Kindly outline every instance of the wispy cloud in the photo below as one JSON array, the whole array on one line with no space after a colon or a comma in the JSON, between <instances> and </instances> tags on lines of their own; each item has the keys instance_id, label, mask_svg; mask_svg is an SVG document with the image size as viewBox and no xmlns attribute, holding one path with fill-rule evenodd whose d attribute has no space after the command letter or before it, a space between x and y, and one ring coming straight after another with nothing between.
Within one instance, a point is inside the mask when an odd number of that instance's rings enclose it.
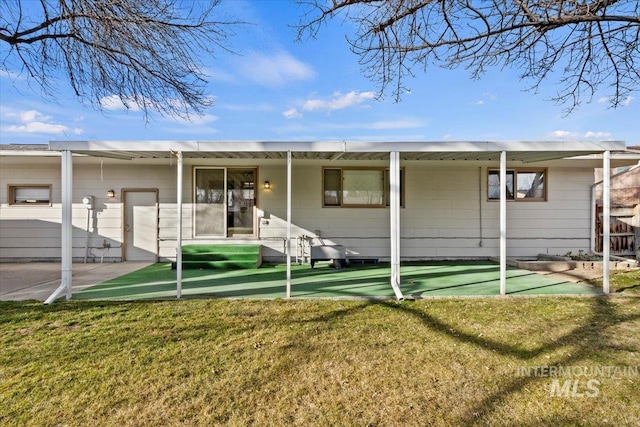
<instances>
[{"instance_id":1,"label":"wispy cloud","mask_svg":"<svg viewBox=\"0 0 640 427\"><path fill-rule=\"evenodd\" d=\"M2 131L10 133L49 134L58 135L67 133L70 131L70 127L54 122L52 116L47 116L36 110L15 111L3 107L2 112L3 123L12 123L1 127ZM77 127L71 130L73 134L82 134L82 129Z\"/></svg>"},{"instance_id":2,"label":"wispy cloud","mask_svg":"<svg viewBox=\"0 0 640 427\"><path fill-rule=\"evenodd\" d=\"M276 109L273 106L267 103L245 104L220 104L216 103L216 107L227 110L231 111L242 112L272 112Z\"/></svg>"},{"instance_id":3,"label":"wispy cloud","mask_svg":"<svg viewBox=\"0 0 640 427\"><path fill-rule=\"evenodd\" d=\"M559 139L574 139L579 137L579 133L563 130L557 130L552 132L547 135L548 138Z\"/></svg>"},{"instance_id":4,"label":"wispy cloud","mask_svg":"<svg viewBox=\"0 0 640 427\"><path fill-rule=\"evenodd\" d=\"M594 138L601 139L610 138L611 134L608 132L597 132L589 131L584 134L585 139L586 138Z\"/></svg>"},{"instance_id":5,"label":"wispy cloud","mask_svg":"<svg viewBox=\"0 0 640 427\"><path fill-rule=\"evenodd\" d=\"M479 106L484 105L488 102L496 101L498 99L498 95L494 93L490 92L484 92L481 99L477 100L474 104Z\"/></svg>"},{"instance_id":6,"label":"wispy cloud","mask_svg":"<svg viewBox=\"0 0 640 427\"><path fill-rule=\"evenodd\" d=\"M353 106L375 98L375 93L370 91L362 92L351 91L343 95L341 92L336 92L328 99L309 99L303 104L302 109L306 111L324 111L328 112Z\"/></svg>"},{"instance_id":7,"label":"wispy cloud","mask_svg":"<svg viewBox=\"0 0 640 427\"><path fill-rule=\"evenodd\" d=\"M301 113L295 108L293 107L283 112L283 116L288 119L293 119L302 117L302 113Z\"/></svg>"},{"instance_id":8,"label":"wispy cloud","mask_svg":"<svg viewBox=\"0 0 640 427\"><path fill-rule=\"evenodd\" d=\"M625 99L619 102L620 107L621 106L628 107L632 102L635 98L633 96L629 95L628 95ZM610 102L612 98L608 97L602 97L597 100L598 103L606 103Z\"/></svg>"},{"instance_id":9,"label":"wispy cloud","mask_svg":"<svg viewBox=\"0 0 640 427\"><path fill-rule=\"evenodd\" d=\"M100 104L105 110L112 111L128 110L129 111L141 111L141 105L135 99L131 98L124 98L124 99L117 95L110 95L100 99Z\"/></svg>"},{"instance_id":10,"label":"wispy cloud","mask_svg":"<svg viewBox=\"0 0 640 427\"><path fill-rule=\"evenodd\" d=\"M218 120L217 116L210 114L206 114L200 115L194 114L187 117L178 117L180 116L166 118L169 120L179 123L183 123L193 125L204 125L212 123Z\"/></svg>"},{"instance_id":11,"label":"wispy cloud","mask_svg":"<svg viewBox=\"0 0 640 427\"><path fill-rule=\"evenodd\" d=\"M597 131L599 132L592 131L588 131L584 133L572 131L561 130L557 130L547 134L546 137L552 139L566 140L587 139L607 139L611 138L611 133L607 132Z\"/></svg>"},{"instance_id":12,"label":"wispy cloud","mask_svg":"<svg viewBox=\"0 0 640 427\"><path fill-rule=\"evenodd\" d=\"M420 120L412 119L400 119L402 120L390 121L379 121L371 123L371 128L376 129L382 130L391 129L412 129L424 127L426 125L424 121Z\"/></svg>"},{"instance_id":13,"label":"wispy cloud","mask_svg":"<svg viewBox=\"0 0 640 427\"><path fill-rule=\"evenodd\" d=\"M314 78L316 74L312 66L297 59L287 52L279 52L269 55L256 52L252 52L244 56L239 65L240 73L246 78L253 82L263 86L272 87L280 87L295 81L306 81Z\"/></svg>"},{"instance_id":14,"label":"wispy cloud","mask_svg":"<svg viewBox=\"0 0 640 427\"><path fill-rule=\"evenodd\" d=\"M22 75L9 70L4 69L0 69L0 78L8 78L12 80L15 80L23 78Z\"/></svg>"}]
</instances>

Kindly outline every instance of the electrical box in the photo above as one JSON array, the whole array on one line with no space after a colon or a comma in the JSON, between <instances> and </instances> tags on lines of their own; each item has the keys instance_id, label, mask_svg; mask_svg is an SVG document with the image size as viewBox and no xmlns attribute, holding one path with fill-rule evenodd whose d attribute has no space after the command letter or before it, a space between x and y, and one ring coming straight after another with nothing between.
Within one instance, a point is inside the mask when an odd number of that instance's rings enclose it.
<instances>
[{"instance_id":1,"label":"electrical box","mask_svg":"<svg viewBox=\"0 0 640 427\"><path fill-rule=\"evenodd\" d=\"M93 209L94 203L94 196L92 195L85 195L84 197L83 195L82 202L84 206L88 209Z\"/></svg>"}]
</instances>

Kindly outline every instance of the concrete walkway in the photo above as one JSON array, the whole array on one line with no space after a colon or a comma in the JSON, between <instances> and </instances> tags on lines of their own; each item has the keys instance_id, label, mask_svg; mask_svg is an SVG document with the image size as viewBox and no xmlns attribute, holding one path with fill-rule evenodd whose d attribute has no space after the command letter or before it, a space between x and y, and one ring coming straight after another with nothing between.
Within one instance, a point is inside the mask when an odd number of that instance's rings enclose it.
<instances>
[{"instance_id":1,"label":"concrete walkway","mask_svg":"<svg viewBox=\"0 0 640 427\"><path fill-rule=\"evenodd\" d=\"M44 301L59 287L61 278L61 264L57 262L33 262L29 263L0 263L0 301L10 301L33 300ZM152 264L152 262L123 262L121 263L105 263L101 264L91 263L73 263L73 293L78 291L131 272Z\"/></svg>"}]
</instances>

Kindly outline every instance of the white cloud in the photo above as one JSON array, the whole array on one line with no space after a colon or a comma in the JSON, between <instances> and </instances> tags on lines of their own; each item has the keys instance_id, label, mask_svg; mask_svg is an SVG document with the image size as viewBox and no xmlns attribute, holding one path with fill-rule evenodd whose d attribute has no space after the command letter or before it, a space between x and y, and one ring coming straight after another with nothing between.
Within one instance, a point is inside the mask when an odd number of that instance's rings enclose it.
<instances>
[{"instance_id":1,"label":"white cloud","mask_svg":"<svg viewBox=\"0 0 640 427\"><path fill-rule=\"evenodd\" d=\"M276 109L273 106L267 103L258 103L254 104L216 104L217 107L231 111L238 111L242 112L246 111L253 112L272 112Z\"/></svg>"},{"instance_id":2,"label":"white cloud","mask_svg":"<svg viewBox=\"0 0 640 427\"><path fill-rule=\"evenodd\" d=\"M239 67L243 76L256 83L267 87L283 86L294 81L302 81L309 80L315 77L316 73L311 66L295 58L287 52L281 52L269 55L256 52L252 52L245 56Z\"/></svg>"},{"instance_id":3,"label":"white cloud","mask_svg":"<svg viewBox=\"0 0 640 427\"><path fill-rule=\"evenodd\" d=\"M570 140L568 139L576 140L584 138L587 139L607 139L611 137L611 134L608 132L600 132L588 131L583 134L577 132L562 130L556 130L547 135L546 137L551 139Z\"/></svg>"},{"instance_id":4,"label":"white cloud","mask_svg":"<svg viewBox=\"0 0 640 427\"><path fill-rule=\"evenodd\" d=\"M16 73L9 70L4 69L0 69L0 77L4 78L8 78L14 80L20 79L22 77L21 75Z\"/></svg>"},{"instance_id":5,"label":"white cloud","mask_svg":"<svg viewBox=\"0 0 640 427\"><path fill-rule=\"evenodd\" d=\"M209 80L221 82L226 83L234 83L237 79L233 74L226 71L214 68L206 68L202 70L204 75L208 77Z\"/></svg>"},{"instance_id":6,"label":"white cloud","mask_svg":"<svg viewBox=\"0 0 640 427\"><path fill-rule=\"evenodd\" d=\"M620 101L620 103L619 104L626 107L630 105L634 98L633 96L629 95L624 100ZM597 102L599 103L603 103L610 102L611 98L607 97L600 97Z\"/></svg>"},{"instance_id":7,"label":"white cloud","mask_svg":"<svg viewBox=\"0 0 640 427\"><path fill-rule=\"evenodd\" d=\"M136 111L140 111L141 109L140 105L133 99L124 98L124 102L118 95L109 95L111 96L104 97L100 99L100 103L102 107L106 110L110 111L125 110Z\"/></svg>"},{"instance_id":8,"label":"white cloud","mask_svg":"<svg viewBox=\"0 0 640 427\"><path fill-rule=\"evenodd\" d=\"M599 138L597 139L610 138L611 136L611 134L607 132L597 132L589 131L585 133L584 137L587 138Z\"/></svg>"},{"instance_id":9,"label":"white cloud","mask_svg":"<svg viewBox=\"0 0 640 427\"><path fill-rule=\"evenodd\" d=\"M3 122L13 122L14 124L0 127L3 131L11 133L30 133L53 134L57 135L66 133L69 129L67 126L59 124L53 123L51 117L47 116L36 110L15 111L3 109ZM76 134L82 131L79 127L73 130Z\"/></svg>"},{"instance_id":10,"label":"white cloud","mask_svg":"<svg viewBox=\"0 0 640 427\"><path fill-rule=\"evenodd\" d=\"M498 99L498 95L494 93L490 92L484 92L482 95L482 99L478 100L473 104L476 105L480 106L486 104L486 103L491 101L495 101Z\"/></svg>"},{"instance_id":11,"label":"white cloud","mask_svg":"<svg viewBox=\"0 0 640 427\"><path fill-rule=\"evenodd\" d=\"M351 91L343 95L341 92L335 92L330 99L326 100L320 99L311 99L306 101L303 105L303 110L308 111L331 111L357 105L367 100L374 99L375 93L370 91L358 93L354 91Z\"/></svg>"},{"instance_id":12,"label":"white cloud","mask_svg":"<svg viewBox=\"0 0 640 427\"><path fill-rule=\"evenodd\" d=\"M405 119L406 120L388 121L380 121L371 123L371 128L380 130L387 129L401 129L420 128L425 126L425 123L419 120Z\"/></svg>"},{"instance_id":13,"label":"white cloud","mask_svg":"<svg viewBox=\"0 0 640 427\"><path fill-rule=\"evenodd\" d=\"M562 130L557 130L552 132L546 137L550 138L561 139L575 139L579 137L579 134L575 132L568 131Z\"/></svg>"},{"instance_id":14,"label":"white cloud","mask_svg":"<svg viewBox=\"0 0 640 427\"><path fill-rule=\"evenodd\" d=\"M291 108L283 112L284 117L288 119L293 119L302 117L302 114L295 108Z\"/></svg>"},{"instance_id":15,"label":"white cloud","mask_svg":"<svg viewBox=\"0 0 640 427\"><path fill-rule=\"evenodd\" d=\"M207 124L212 123L218 120L217 116L210 114L196 115L198 114L193 114L186 117L182 117L176 116L167 118L167 120L174 121L180 123L184 123L196 125L203 125Z\"/></svg>"}]
</instances>

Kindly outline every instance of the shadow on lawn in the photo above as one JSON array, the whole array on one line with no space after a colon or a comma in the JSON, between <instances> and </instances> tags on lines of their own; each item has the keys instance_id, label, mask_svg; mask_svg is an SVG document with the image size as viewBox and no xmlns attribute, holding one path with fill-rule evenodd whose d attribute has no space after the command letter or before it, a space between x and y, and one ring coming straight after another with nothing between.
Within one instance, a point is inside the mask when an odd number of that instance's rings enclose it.
<instances>
[{"instance_id":1,"label":"shadow on lawn","mask_svg":"<svg viewBox=\"0 0 640 427\"><path fill-rule=\"evenodd\" d=\"M381 304L419 319L425 327L459 341L506 356L515 357L522 361L523 365L529 362L531 367L540 365L535 358L561 348L570 346L572 350L569 355L555 360L549 359L545 366L567 367L577 365L592 356L595 349L609 349L617 351L637 352L638 348L626 348L610 343L607 329L624 322L631 322L640 319L640 313L629 315L619 315L607 297L592 298L592 314L579 326L556 340L532 350L525 350L494 340L472 335L442 321L423 310L416 309L411 303L395 303L390 301L372 302L372 304ZM551 377L531 376L518 376L515 371L512 378L507 378L500 390L485 397L473 406L459 421L460 425L470 425L479 422L500 406L507 405L509 400L514 393L523 391L529 384L548 379ZM532 420L531 425L544 425L546 420L551 425L583 423L584 414L568 413L560 419L556 413L552 419L545 420L541 419ZM349 314L345 312L338 315Z\"/></svg>"}]
</instances>

